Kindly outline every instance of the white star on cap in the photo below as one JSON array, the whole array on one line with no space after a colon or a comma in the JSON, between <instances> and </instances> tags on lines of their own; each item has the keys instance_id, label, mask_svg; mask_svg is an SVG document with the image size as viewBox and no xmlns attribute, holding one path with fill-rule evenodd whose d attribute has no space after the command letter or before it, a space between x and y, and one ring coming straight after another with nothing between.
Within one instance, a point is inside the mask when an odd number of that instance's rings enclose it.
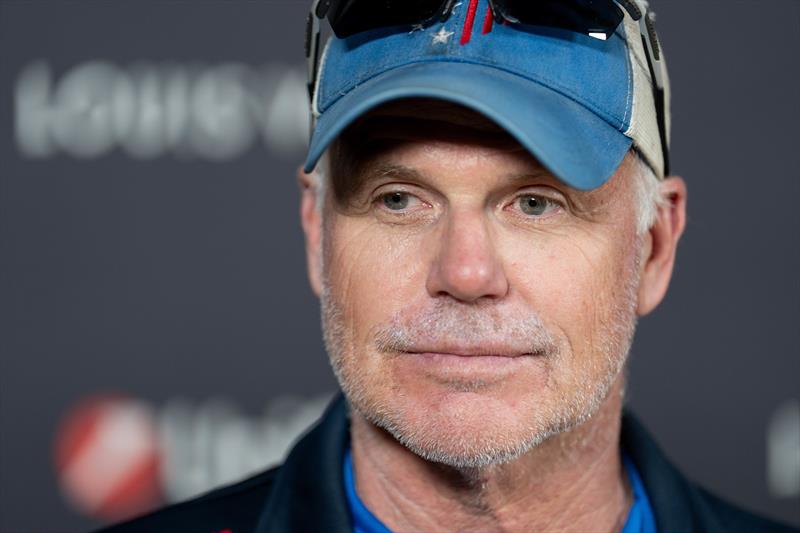
<instances>
[{"instance_id":1,"label":"white star on cap","mask_svg":"<svg viewBox=\"0 0 800 533\"><path fill-rule=\"evenodd\" d=\"M453 36L455 32L447 31L445 27L443 27L433 36L433 44L447 44L452 36Z\"/></svg>"}]
</instances>

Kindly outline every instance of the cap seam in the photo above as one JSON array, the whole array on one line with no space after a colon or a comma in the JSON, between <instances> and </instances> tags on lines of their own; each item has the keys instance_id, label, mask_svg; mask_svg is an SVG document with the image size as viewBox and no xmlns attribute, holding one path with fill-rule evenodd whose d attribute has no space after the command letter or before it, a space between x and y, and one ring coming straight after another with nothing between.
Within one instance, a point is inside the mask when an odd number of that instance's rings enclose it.
<instances>
[{"instance_id":1,"label":"cap seam","mask_svg":"<svg viewBox=\"0 0 800 533\"><path fill-rule=\"evenodd\" d=\"M621 23L620 27L625 29L626 36L620 38L623 38L626 44L626 49L627 79L627 93L625 109L623 120L623 129L620 131L627 131L630 127L633 115L632 110L634 90L635 90L633 78L633 65L631 59L631 44L628 38L626 25Z\"/></svg>"},{"instance_id":2,"label":"cap seam","mask_svg":"<svg viewBox=\"0 0 800 533\"><path fill-rule=\"evenodd\" d=\"M317 72L318 72L313 89L311 105L311 112L314 120L318 120L322 113L319 108L319 103L321 95L321 83L330 47L332 41L328 40L323 49Z\"/></svg>"}]
</instances>

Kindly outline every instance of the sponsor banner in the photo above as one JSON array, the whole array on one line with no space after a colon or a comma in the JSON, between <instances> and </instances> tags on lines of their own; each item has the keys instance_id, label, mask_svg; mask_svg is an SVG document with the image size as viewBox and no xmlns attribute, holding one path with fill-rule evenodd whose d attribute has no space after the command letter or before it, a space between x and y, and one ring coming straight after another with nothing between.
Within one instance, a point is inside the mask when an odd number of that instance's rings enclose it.
<instances>
[{"instance_id":1,"label":"sponsor banner","mask_svg":"<svg viewBox=\"0 0 800 533\"><path fill-rule=\"evenodd\" d=\"M55 466L62 493L72 508L81 513L107 522L121 520L153 509L167 503L183 500L225 484L232 483L280 462L296 438L318 418L330 400L331 395L308 398L282 397L273 399L260 417L245 417L230 400L219 398L197 403L175 397L160 406L123 394L98 394L81 401L66 413L57 433L55 445Z\"/></svg>"},{"instance_id":2,"label":"sponsor banner","mask_svg":"<svg viewBox=\"0 0 800 533\"><path fill-rule=\"evenodd\" d=\"M128 66L121 66L105 60L94 60L76 65L57 77L47 61L32 62L21 71L16 81L14 105L15 139L18 152L27 158L44 159L63 154L82 159L95 159L117 149L134 159L149 160L165 156L216 161L228 161L236 158L260 142L266 149L277 154L296 154L306 147L309 131L305 74L301 70L280 65L250 66L238 63L228 63L215 65L141 62Z\"/></svg>"}]
</instances>

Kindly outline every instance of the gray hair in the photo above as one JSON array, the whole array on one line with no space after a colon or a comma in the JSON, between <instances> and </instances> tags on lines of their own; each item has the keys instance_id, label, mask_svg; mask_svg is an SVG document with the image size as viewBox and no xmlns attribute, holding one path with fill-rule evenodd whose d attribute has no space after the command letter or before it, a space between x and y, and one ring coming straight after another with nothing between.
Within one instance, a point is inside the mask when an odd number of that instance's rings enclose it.
<instances>
[{"instance_id":1,"label":"gray hair","mask_svg":"<svg viewBox=\"0 0 800 533\"><path fill-rule=\"evenodd\" d=\"M659 208L664 207L668 202L661 189L661 181L650 166L635 149L630 152L634 158L633 173L634 192L637 211L637 233L641 235L647 232L657 220Z\"/></svg>"},{"instance_id":2,"label":"gray hair","mask_svg":"<svg viewBox=\"0 0 800 533\"><path fill-rule=\"evenodd\" d=\"M330 160L330 149L323 154L323 155L312 172L311 175L315 192L316 205L317 210L321 212L327 191L331 167Z\"/></svg>"}]
</instances>

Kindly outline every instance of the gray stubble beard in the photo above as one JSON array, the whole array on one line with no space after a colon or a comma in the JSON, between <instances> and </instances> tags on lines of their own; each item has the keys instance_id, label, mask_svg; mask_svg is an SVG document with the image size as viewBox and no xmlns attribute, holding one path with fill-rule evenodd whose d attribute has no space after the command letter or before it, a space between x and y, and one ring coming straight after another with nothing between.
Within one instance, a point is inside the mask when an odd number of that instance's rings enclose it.
<instances>
[{"instance_id":1,"label":"gray stubble beard","mask_svg":"<svg viewBox=\"0 0 800 533\"><path fill-rule=\"evenodd\" d=\"M407 427L399 419L403 418L392 412L391 406L373 400L368 393L369 381L363 373L347 364L346 355L355 349L348 337L341 307L332 295L327 276L323 269L323 287L321 297L321 314L324 342L334 372L351 408L372 424L386 431L404 446L423 459L452 467L462 471L480 469L513 461L555 435L567 432L585 423L595 415L608 396L610 390L624 368L632 342L636 325L636 307L642 237L638 238L624 271L623 295L611 313L611 319L602 329L603 345L596 348L601 351L602 379L598 382L587 382L592 373L583 372L584 382L577 385L577 393L565 398L546 413L540 413L538 424L532 424L527 438L511 442L499 442L492 448L475 449L474 443L462 442L457 446L463 453L453 453L426 434L426 428ZM401 347L407 334L382 339L386 346ZM545 329L535 334L543 345L554 338ZM551 348L551 355L555 357L563 356L561 350Z\"/></svg>"}]
</instances>

